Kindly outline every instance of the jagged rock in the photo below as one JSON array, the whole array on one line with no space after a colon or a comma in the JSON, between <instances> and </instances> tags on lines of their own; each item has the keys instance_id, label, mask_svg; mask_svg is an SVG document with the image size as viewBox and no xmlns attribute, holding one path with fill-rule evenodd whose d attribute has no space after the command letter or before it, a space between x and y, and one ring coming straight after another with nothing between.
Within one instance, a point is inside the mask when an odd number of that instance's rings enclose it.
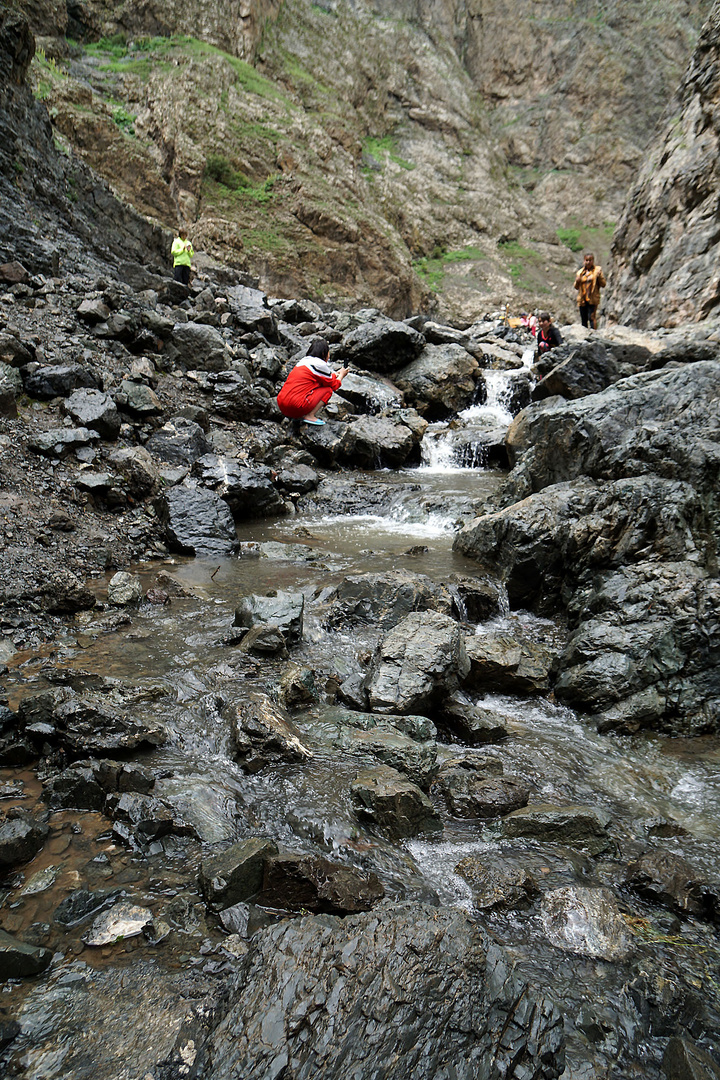
<instances>
[{"instance_id":1,"label":"jagged rock","mask_svg":"<svg viewBox=\"0 0 720 1080\"><path fill-rule=\"evenodd\" d=\"M0 867L7 867L27 862L34 857L43 846L49 834L49 826L45 821L19 809L11 809L0 825Z\"/></svg>"},{"instance_id":2,"label":"jagged rock","mask_svg":"<svg viewBox=\"0 0 720 1080\"><path fill-rule=\"evenodd\" d=\"M320 481L320 476L316 470L307 465L297 464L282 469L275 475L274 483L280 490L291 496L302 495L316 489Z\"/></svg>"},{"instance_id":3,"label":"jagged rock","mask_svg":"<svg viewBox=\"0 0 720 1080\"><path fill-rule=\"evenodd\" d=\"M18 260L14 260L0 265L0 281L5 284L27 284L30 280L30 275L26 268Z\"/></svg>"},{"instance_id":4,"label":"jagged rock","mask_svg":"<svg viewBox=\"0 0 720 1080\"><path fill-rule=\"evenodd\" d=\"M173 550L186 554L206 556L229 555L238 548L234 521L227 505L218 495L206 489L195 489L178 486L170 489L159 497L156 504L157 513L165 528L168 546Z\"/></svg>"},{"instance_id":5,"label":"jagged rock","mask_svg":"<svg viewBox=\"0 0 720 1080\"><path fill-rule=\"evenodd\" d=\"M111 313L110 309L101 298L97 298L91 299L89 298L82 301L77 309L76 314L78 318L89 325L93 326L106 321L110 317Z\"/></svg>"},{"instance_id":6,"label":"jagged rock","mask_svg":"<svg viewBox=\"0 0 720 1080\"><path fill-rule=\"evenodd\" d=\"M108 602L122 606L139 602L142 598L143 594L142 584L139 577L119 570L111 579L108 585Z\"/></svg>"},{"instance_id":7,"label":"jagged rock","mask_svg":"<svg viewBox=\"0 0 720 1080\"><path fill-rule=\"evenodd\" d=\"M113 837L134 847L138 846L143 847L168 835L199 837L193 827L187 822L164 800L144 794L129 792L118 794L111 794L106 797L104 812L114 820Z\"/></svg>"},{"instance_id":8,"label":"jagged rock","mask_svg":"<svg viewBox=\"0 0 720 1080\"><path fill-rule=\"evenodd\" d=\"M662 1067L666 1080L720 1080L720 1065L701 1047L684 1038L672 1037L667 1044L663 1057Z\"/></svg>"},{"instance_id":9,"label":"jagged rock","mask_svg":"<svg viewBox=\"0 0 720 1080\"><path fill-rule=\"evenodd\" d=\"M81 428L57 428L40 432L29 439L27 445L29 449L43 456L59 459L63 458L72 451L86 446L99 438L98 433L82 426Z\"/></svg>"},{"instance_id":10,"label":"jagged rock","mask_svg":"<svg viewBox=\"0 0 720 1080\"><path fill-rule=\"evenodd\" d=\"M394 373L393 378L400 390L404 392L407 403L415 408L428 420L445 419L470 405L473 399L476 381L479 375L478 362L459 344L441 345L426 345L422 352L413 362Z\"/></svg>"},{"instance_id":11,"label":"jagged rock","mask_svg":"<svg viewBox=\"0 0 720 1080\"><path fill-rule=\"evenodd\" d=\"M91 916L112 904L121 894L121 890L99 891L94 892L84 889L78 889L69 894L58 906L53 913L53 921L64 927L69 928L78 925Z\"/></svg>"},{"instance_id":12,"label":"jagged rock","mask_svg":"<svg viewBox=\"0 0 720 1080\"><path fill-rule=\"evenodd\" d=\"M212 327L192 322L176 324L173 328L172 343L178 354L178 361L188 369L211 372L225 372L230 366L232 358L225 341L221 334Z\"/></svg>"},{"instance_id":13,"label":"jagged rock","mask_svg":"<svg viewBox=\"0 0 720 1080\"><path fill-rule=\"evenodd\" d=\"M24 388L26 393L31 397L43 400L48 400L58 397L67 397L74 391L80 388L90 388L97 389L97 382L94 376L84 368L76 364L54 366L39 366L32 372L22 369Z\"/></svg>"},{"instance_id":14,"label":"jagged rock","mask_svg":"<svg viewBox=\"0 0 720 1080\"><path fill-rule=\"evenodd\" d=\"M15 419L17 416L17 410L16 391L14 383L0 370L0 417L5 417L9 419ZM5 365L1 365L7 371L12 370Z\"/></svg>"},{"instance_id":15,"label":"jagged rock","mask_svg":"<svg viewBox=\"0 0 720 1080\"><path fill-rule=\"evenodd\" d=\"M95 607L96 601L95 594L86 586L70 570L60 567L37 575L34 595L39 596L50 614L70 614Z\"/></svg>"},{"instance_id":16,"label":"jagged rock","mask_svg":"<svg viewBox=\"0 0 720 1080\"><path fill-rule=\"evenodd\" d=\"M32 344L21 341L19 337L12 333L0 331L0 359L5 365L15 368L20 368L35 361L35 350Z\"/></svg>"},{"instance_id":17,"label":"jagged rock","mask_svg":"<svg viewBox=\"0 0 720 1080\"><path fill-rule=\"evenodd\" d=\"M429 799L420 788L394 769L387 766L378 766L360 771L350 787L355 813L361 821L377 827L390 837L397 838L414 836L420 832L442 830L442 824L439 816Z\"/></svg>"},{"instance_id":18,"label":"jagged rock","mask_svg":"<svg viewBox=\"0 0 720 1080\"><path fill-rule=\"evenodd\" d=\"M598 341L589 341L571 345L565 345L553 350L538 362L537 367L542 377L532 392L532 400L537 401L555 395L573 399L600 392L617 381L621 373L615 357Z\"/></svg>"},{"instance_id":19,"label":"jagged rock","mask_svg":"<svg viewBox=\"0 0 720 1080\"><path fill-rule=\"evenodd\" d=\"M254 773L272 763L280 761L296 762L305 760L313 755L302 743L299 734L287 715L266 696L256 693L230 708L230 720L235 756L245 771Z\"/></svg>"},{"instance_id":20,"label":"jagged rock","mask_svg":"<svg viewBox=\"0 0 720 1080\"><path fill-rule=\"evenodd\" d=\"M19 705L18 714L27 734L32 738L61 747L74 757L86 754L100 756L115 751L128 751L144 746L157 746L165 741L164 727L154 720L129 713L117 705L112 697L95 692L79 694L67 687L60 687L23 699ZM127 706L135 706L142 697L141 691L133 702L132 697L127 699Z\"/></svg>"},{"instance_id":21,"label":"jagged rock","mask_svg":"<svg viewBox=\"0 0 720 1080\"><path fill-rule=\"evenodd\" d=\"M461 912L416 903L383 903L369 913L342 919L320 916L286 922L255 936L251 963L228 1015L213 1034L208 1045L215 1080L241 1075L246 1080L262 1080L276 1064L290 1067L300 1076L322 1074L328 1080L351 1074L366 1080L386 1072L401 1080L431 1080L455 1069L458 1061L468 1061L478 1076L494 1068L508 1075L521 1060L528 1074L549 1080L564 1069L562 1022L558 1013L515 977L503 954ZM378 1026L370 1062L366 1037L354 1028L352 1017L362 1015L369 1000L383 1020ZM269 1029L267 1016L278 1016L278 1023ZM308 1012L314 1017L311 1027L305 1025ZM406 1049L398 1056L399 1040Z\"/></svg>"},{"instance_id":22,"label":"jagged rock","mask_svg":"<svg viewBox=\"0 0 720 1080\"><path fill-rule=\"evenodd\" d=\"M95 389L79 389L70 394L63 404L63 412L71 418L76 424L96 431L102 438L111 440L117 438L120 430L121 422L117 407L110 395Z\"/></svg>"},{"instance_id":23,"label":"jagged rock","mask_svg":"<svg viewBox=\"0 0 720 1080\"><path fill-rule=\"evenodd\" d=\"M115 944L121 944L126 940L137 936L151 929L153 921L153 913L148 909L122 900L96 917L88 931L82 936L82 940L91 947L99 947Z\"/></svg>"},{"instance_id":24,"label":"jagged rock","mask_svg":"<svg viewBox=\"0 0 720 1080\"><path fill-rule=\"evenodd\" d=\"M51 810L68 809L104 810L107 794L111 792L136 792L146 795L154 786L154 778L141 767L130 763L120 763L109 760L77 762L52 778L44 784L42 797Z\"/></svg>"},{"instance_id":25,"label":"jagged rock","mask_svg":"<svg viewBox=\"0 0 720 1080\"><path fill-rule=\"evenodd\" d=\"M488 774L480 764L479 768L474 767L474 763L467 759L457 763L451 762L442 768L432 787L442 795L449 812L455 817L487 819L504 816L526 805L529 797L529 788L517 780Z\"/></svg>"},{"instance_id":26,"label":"jagged rock","mask_svg":"<svg viewBox=\"0 0 720 1080\"><path fill-rule=\"evenodd\" d=\"M259 417L264 418L280 415L274 397L264 385L254 383L247 370L236 362L233 370L220 373L212 382L213 398L213 411L222 417L239 422L249 422Z\"/></svg>"},{"instance_id":27,"label":"jagged rock","mask_svg":"<svg viewBox=\"0 0 720 1080\"><path fill-rule=\"evenodd\" d=\"M162 413L162 406L160 400L152 389L144 383L128 379L124 379L121 383L119 391L113 394L117 404L140 416L153 416Z\"/></svg>"},{"instance_id":28,"label":"jagged rock","mask_svg":"<svg viewBox=\"0 0 720 1080\"><path fill-rule=\"evenodd\" d=\"M401 391L387 379L382 379L367 373L350 372L343 380L341 388L335 392L336 396L351 403L363 413L373 415L381 412L386 409L399 408L403 402L403 396Z\"/></svg>"},{"instance_id":29,"label":"jagged rock","mask_svg":"<svg viewBox=\"0 0 720 1080\"><path fill-rule=\"evenodd\" d=\"M325 618L329 625L334 626L364 622L383 629L391 628L413 611L426 610L439 610L444 614L449 614L452 606L451 598L447 590L433 582L429 577L401 569L378 574L370 573L345 576L329 600L329 606Z\"/></svg>"},{"instance_id":30,"label":"jagged rock","mask_svg":"<svg viewBox=\"0 0 720 1080\"><path fill-rule=\"evenodd\" d=\"M704 881L693 866L685 859L670 852L659 850L646 852L628 868L625 878L625 885L646 899L684 915L716 920L720 914L720 895L717 888Z\"/></svg>"},{"instance_id":31,"label":"jagged rock","mask_svg":"<svg viewBox=\"0 0 720 1080\"><path fill-rule=\"evenodd\" d=\"M474 704L460 691L448 696L441 706L442 723L448 726L455 736L471 746L502 742L508 735L508 718L492 708Z\"/></svg>"},{"instance_id":32,"label":"jagged rock","mask_svg":"<svg viewBox=\"0 0 720 1080\"><path fill-rule=\"evenodd\" d=\"M258 904L293 911L326 912L332 914L344 914L370 910L384 895L385 891L376 874L368 873L312 855L298 855L289 853L272 856L265 863L262 890L258 896Z\"/></svg>"},{"instance_id":33,"label":"jagged rock","mask_svg":"<svg viewBox=\"0 0 720 1080\"><path fill-rule=\"evenodd\" d=\"M283 673L280 683L280 693L282 704L287 708L293 708L310 705L319 700L319 692L314 673L311 668L290 663Z\"/></svg>"},{"instance_id":34,"label":"jagged rock","mask_svg":"<svg viewBox=\"0 0 720 1080\"><path fill-rule=\"evenodd\" d=\"M342 344L342 356L349 362L360 368L383 373L393 371L412 361L422 350L425 344L425 339L421 334L404 323L392 321L382 317L377 317L372 321L363 323L345 335Z\"/></svg>"},{"instance_id":35,"label":"jagged rock","mask_svg":"<svg viewBox=\"0 0 720 1080\"><path fill-rule=\"evenodd\" d=\"M558 844L583 848L591 854L597 854L610 848L611 840L607 830L611 819L609 815L597 809L573 805L559 807L541 804L534 804L514 811L504 818L502 824L502 836L508 839L522 837L536 840L542 843Z\"/></svg>"},{"instance_id":36,"label":"jagged rock","mask_svg":"<svg viewBox=\"0 0 720 1080\"><path fill-rule=\"evenodd\" d=\"M477 910L514 910L527 908L540 893L537 881L528 871L521 869L490 866L473 856L466 856L455 868L455 872L470 884L473 890L473 904Z\"/></svg>"},{"instance_id":37,"label":"jagged rock","mask_svg":"<svg viewBox=\"0 0 720 1080\"><path fill-rule=\"evenodd\" d=\"M204 432L198 424L181 416L176 416L155 432L145 444L146 450L157 458L173 464L190 465L211 451L211 445Z\"/></svg>"},{"instance_id":38,"label":"jagged rock","mask_svg":"<svg viewBox=\"0 0 720 1080\"><path fill-rule=\"evenodd\" d=\"M259 625L271 625L277 627L282 633L288 645L293 645L301 642L303 633L304 594L279 591L273 596L265 596L253 595L242 598L235 612L234 626L250 629Z\"/></svg>"},{"instance_id":39,"label":"jagged rock","mask_svg":"<svg viewBox=\"0 0 720 1080\"><path fill-rule=\"evenodd\" d=\"M465 686L477 690L498 693L522 694L547 692L550 688L550 673L554 659L553 652L548 648L535 642L518 639L507 633L484 633L465 637L465 646L470 665L470 672L464 682Z\"/></svg>"},{"instance_id":40,"label":"jagged rock","mask_svg":"<svg viewBox=\"0 0 720 1080\"><path fill-rule=\"evenodd\" d=\"M403 422L402 415L392 417L376 416L362 417L346 425L342 435L339 450L339 460L354 467L373 469L387 467L399 468L410 460L419 444L420 438Z\"/></svg>"},{"instance_id":41,"label":"jagged rock","mask_svg":"<svg viewBox=\"0 0 720 1080\"><path fill-rule=\"evenodd\" d=\"M401 713L424 712L457 687L458 683L468 675L469 667L463 635L457 623L436 611L410 614L386 634L381 643L368 680L368 699L371 710L383 713Z\"/></svg>"},{"instance_id":42,"label":"jagged rock","mask_svg":"<svg viewBox=\"0 0 720 1080\"><path fill-rule=\"evenodd\" d=\"M620 961L626 958L631 950L628 929L613 895L608 889L571 887L557 889L546 893L543 898L541 911L543 926L548 939L556 946L566 951L609 961Z\"/></svg>"},{"instance_id":43,"label":"jagged rock","mask_svg":"<svg viewBox=\"0 0 720 1080\"><path fill-rule=\"evenodd\" d=\"M142 500L147 497L155 494L160 484L160 476L156 466L150 454L144 447L139 446L120 449L113 452L110 456L110 460L122 474L127 485L128 492L135 500Z\"/></svg>"},{"instance_id":44,"label":"jagged rock","mask_svg":"<svg viewBox=\"0 0 720 1080\"><path fill-rule=\"evenodd\" d=\"M262 655L279 654L283 656L288 656L285 637L278 627L271 625L259 625L248 630L243 634L239 644L240 652L249 652Z\"/></svg>"},{"instance_id":45,"label":"jagged rock","mask_svg":"<svg viewBox=\"0 0 720 1080\"><path fill-rule=\"evenodd\" d=\"M278 854L277 846L271 841L260 838L251 837L229 847L217 854L202 861L199 879L202 892L208 904L213 910L220 911L233 906L259 893L262 888L265 865L268 859Z\"/></svg>"},{"instance_id":46,"label":"jagged rock","mask_svg":"<svg viewBox=\"0 0 720 1080\"><path fill-rule=\"evenodd\" d=\"M259 290L240 285L236 285L226 290L228 302L236 324L247 332L259 333L268 340L273 341L277 340L277 321L274 314L267 305L267 296Z\"/></svg>"},{"instance_id":47,"label":"jagged rock","mask_svg":"<svg viewBox=\"0 0 720 1080\"><path fill-rule=\"evenodd\" d=\"M287 509L283 498L273 482L273 470L267 466L257 465L247 468L235 459L220 457L207 453L195 461L192 472L205 487L212 489L224 499L236 521L254 518L284 514Z\"/></svg>"},{"instance_id":48,"label":"jagged rock","mask_svg":"<svg viewBox=\"0 0 720 1080\"><path fill-rule=\"evenodd\" d=\"M26 978L38 974L47 969L53 959L51 950L22 942L0 929L0 981L4 982L10 979Z\"/></svg>"}]
</instances>

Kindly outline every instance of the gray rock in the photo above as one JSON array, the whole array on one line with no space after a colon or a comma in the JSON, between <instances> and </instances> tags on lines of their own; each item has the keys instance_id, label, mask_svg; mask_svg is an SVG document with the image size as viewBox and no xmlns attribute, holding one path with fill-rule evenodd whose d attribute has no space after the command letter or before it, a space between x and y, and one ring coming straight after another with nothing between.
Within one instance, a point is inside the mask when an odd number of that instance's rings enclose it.
<instances>
[{"instance_id":1,"label":"gray rock","mask_svg":"<svg viewBox=\"0 0 720 1080\"><path fill-rule=\"evenodd\" d=\"M22 341L19 337L12 333L0 331L0 362L14 368L20 368L34 361L35 357L35 349L33 345Z\"/></svg>"},{"instance_id":2,"label":"gray rock","mask_svg":"<svg viewBox=\"0 0 720 1080\"><path fill-rule=\"evenodd\" d=\"M429 799L420 788L396 770L386 766L378 766L360 771L350 787L355 813L362 822L375 826L392 838L410 837L425 831L436 831L442 829L441 819Z\"/></svg>"},{"instance_id":3,"label":"gray rock","mask_svg":"<svg viewBox=\"0 0 720 1080\"><path fill-rule=\"evenodd\" d=\"M218 495L206 489L195 489L179 486L170 489L158 498L156 505L156 511L165 528L168 546L173 550L186 554L208 556L229 555L238 548L234 521L227 505Z\"/></svg>"},{"instance_id":4,"label":"gray rock","mask_svg":"<svg viewBox=\"0 0 720 1080\"><path fill-rule=\"evenodd\" d=\"M98 891L92 892L85 889L77 889L70 894L58 905L53 914L53 921L59 925L68 928L78 925L91 916L112 904L120 895L120 889L108 891Z\"/></svg>"},{"instance_id":5,"label":"gray rock","mask_svg":"<svg viewBox=\"0 0 720 1080\"><path fill-rule=\"evenodd\" d=\"M111 579L108 585L108 602L122 606L139 602L142 598L143 594L142 584L138 576L119 570Z\"/></svg>"},{"instance_id":6,"label":"gray rock","mask_svg":"<svg viewBox=\"0 0 720 1080\"><path fill-rule=\"evenodd\" d=\"M527 640L519 640L508 633L482 633L465 637L465 646L470 665L470 671L463 685L472 689L495 693L528 694L547 692L550 688L550 672L555 658L552 650L543 645Z\"/></svg>"},{"instance_id":7,"label":"gray rock","mask_svg":"<svg viewBox=\"0 0 720 1080\"><path fill-rule=\"evenodd\" d=\"M102 438L112 440L117 438L120 430L121 422L117 407L110 395L95 389L81 389L73 391L63 404L63 412L71 418L77 425L89 428L97 432Z\"/></svg>"},{"instance_id":8,"label":"gray rock","mask_svg":"<svg viewBox=\"0 0 720 1080\"><path fill-rule=\"evenodd\" d=\"M170 420L153 434L145 444L146 450L157 458L173 464L190 465L211 451L211 445L204 432L198 424L186 418L178 416Z\"/></svg>"},{"instance_id":9,"label":"gray rock","mask_svg":"<svg viewBox=\"0 0 720 1080\"><path fill-rule=\"evenodd\" d=\"M589 341L564 346L551 350L550 354L540 359L536 367L542 376L532 392L532 400L537 401L555 395L573 399L600 392L617 381L622 374L614 356L598 341Z\"/></svg>"},{"instance_id":10,"label":"gray rock","mask_svg":"<svg viewBox=\"0 0 720 1080\"><path fill-rule=\"evenodd\" d=\"M231 907L259 893L262 887L265 866L268 859L277 854L277 847L273 842L265 839L252 837L231 846L219 853L202 861L199 880L201 889L209 906L218 911Z\"/></svg>"},{"instance_id":11,"label":"gray rock","mask_svg":"<svg viewBox=\"0 0 720 1080\"><path fill-rule=\"evenodd\" d=\"M414 454L419 461L418 447L423 432L416 432L403 421L402 414L391 416L374 416L362 417L347 424L342 434L339 450L339 460L351 466L370 469L387 467L398 468L408 462Z\"/></svg>"},{"instance_id":12,"label":"gray rock","mask_svg":"<svg viewBox=\"0 0 720 1080\"><path fill-rule=\"evenodd\" d=\"M121 382L120 390L114 396L117 404L140 416L153 416L162 413L162 406L155 392L143 382L126 379Z\"/></svg>"},{"instance_id":13,"label":"gray rock","mask_svg":"<svg viewBox=\"0 0 720 1080\"><path fill-rule=\"evenodd\" d=\"M716 920L720 915L720 898L717 888L709 884L687 860L671 852L657 850L646 852L628 868L625 878L625 885L646 899L683 915Z\"/></svg>"},{"instance_id":14,"label":"gray rock","mask_svg":"<svg viewBox=\"0 0 720 1080\"><path fill-rule=\"evenodd\" d=\"M64 458L71 452L87 445L99 438L98 432L83 428L61 428L51 429L38 433L29 439L27 445L29 449L43 456L58 459Z\"/></svg>"},{"instance_id":15,"label":"gray rock","mask_svg":"<svg viewBox=\"0 0 720 1080\"><path fill-rule=\"evenodd\" d=\"M318 856L287 853L270 857L265 864L262 889L257 899L261 905L293 911L325 912L331 914L345 914L368 910L384 897L384 889L376 874L363 872Z\"/></svg>"},{"instance_id":16,"label":"gray rock","mask_svg":"<svg viewBox=\"0 0 720 1080\"><path fill-rule=\"evenodd\" d=\"M543 897L541 913L544 930L549 940L559 948L569 952L613 962L621 961L627 958L631 950L631 944L626 923L611 892L607 889L574 887L570 886L550 891Z\"/></svg>"},{"instance_id":17,"label":"gray rock","mask_svg":"<svg viewBox=\"0 0 720 1080\"><path fill-rule=\"evenodd\" d=\"M442 722L450 728L454 735L470 746L501 742L508 736L508 718L495 708L474 704L461 692L456 692L446 698L440 707L442 715Z\"/></svg>"},{"instance_id":18,"label":"gray rock","mask_svg":"<svg viewBox=\"0 0 720 1080\"><path fill-rule=\"evenodd\" d=\"M313 755L303 744L297 730L283 710L264 694L255 693L228 709L234 748L234 755L246 772L255 773L270 764L282 761L289 762L305 761Z\"/></svg>"},{"instance_id":19,"label":"gray rock","mask_svg":"<svg viewBox=\"0 0 720 1080\"><path fill-rule=\"evenodd\" d=\"M459 344L426 345L419 357L392 376L399 388L404 392L407 403L415 408L428 420L445 419L472 404L476 381L480 373L477 361Z\"/></svg>"},{"instance_id":20,"label":"gray rock","mask_svg":"<svg viewBox=\"0 0 720 1080\"><path fill-rule=\"evenodd\" d=\"M88 931L81 938L88 946L99 947L121 943L151 929L153 920L152 910L122 900L96 917Z\"/></svg>"},{"instance_id":21,"label":"gray rock","mask_svg":"<svg viewBox=\"0 0 720 1080\"><path fill-rule=\"evenodd\" d=\"M25 978L36 975L47 969L52 959L52 952L44 948L19 941L3 930L0 930L0 983L12 979Z\"/></svg>"},{"instance_id":22,"label":"gray rock","mask_svg":"<svg viewBox=\"0 0 720 1080\"><path fill-rule=\"evenodd\" d=\"M467 856L455 868L455 872L470 884L473 890L473 904L477 910L516 910L529 907L540 893L537 882L530 872L523 869L491 866L474 856Z\"/></svg>"},{"instance_id":23,"label":"gray rock","mask_svg":"<svg viewBox=\"0 0 720 1080\"><path fill-rule=\"evenodd\" d=\"M386 717L379 723L356 727L341 723L333 724L327 719L319 725L306 725L300 717L297 722L306 733L306 738L310 745L330 746L345 757L352 755L364 760L384 764L404 774L422 789L428 790L437 770L437 749L434 740L421 741L401 731L390 722L398 717ZM372 715L359 713L359 723L363 724L363 718Z\"/></svg>"},{"instance_id":24,"label":"gray rock","mask_svg":"<svg viewBox=\"0 0 720 1080\"><path fill-rule=\"evenodd\" d=\"M163 725L149 717L138 715L142 707L143 691L125 699L125 709L119 703L123 698L99 692L86 692L79 694L68 687L59 687L24 699L20 704L18 714L27 734L41 742L49 742L64 749L75 758L85 754L100 756L117 751L128 751L143 747L161 745L167 736Z\"/></svg>"},{"instance_id":25,"label":"gray rock","mask_svg":"<svg viewBox=\"0 0 720 1080\"><path fill-rule=\"evenodd\" d=\"M349 362L360 368L383 373L393 371L412 361L422 350L426 342L422 335L404 323L379 317L370 322L366 322L345 334L342 344L342 356Z\"/></svg>"},{"instance_id":26,"label":"gray rock","mask_svg":"<svg viewBox=\"0 0 720 1080\"><path fill-rule=\"evenodd\" d=\"M136 500L142 500L156 493L160 483L160 475L151 455L144 447L139 446L120 449L113 452L110 456L110 460L124 478L128 493Z\"/></svg>"},{"instance_id":27,"label":"gray rock","mask_svg":"<svg viewBox=\"0 0 720 1080\"><path fill-rule=\"evenodd\" d=\"M663 1058L662 1067L666 1080L720 1080L720 1065L701 1047L684 1038L672 1037L667 1044Z\"/></svg>"},{"instance_id":28,"label":"gray rock","mask_svg":"<svg viewBox=\"0 0 720 1080\"><path fill-rule=\"evenodd\" d=\"M253 382L248 371L235 361L233 370L221 373L213 380L213 411L220 416L238 422L249 422L257 418L280 417L275 398L265 386Z\"/></svg>"},{"instance_id":29,"label":"gray rock","mask_svg":"<svg viewBox=\"0 0 720 1080\"><path fill-rule=\"evenodd\" d=\"M368 697L371 710L386 713L423 713L434 706L436 702L457 688L459 682L467 676L470 666L465 650L464 637L457 623L448 617L436 612L418 612L409 615L386 634L381 643L368 681Z\"/></svg>"},{"instance_id":30,"label":"gray rock","mask_svg":"<svg viewBox=\"0 0 720 1080\"><path fill-rule=\"evenodd\" d=\"M16 385L15 380L11 379L6 373L15 370L4 364L0 366L0 416L12 419L17 417Z\"/></svg>"},{"instance_id":31,"label":"gray rock","mask_svg":"<svg viewBox=\"0 0 720 1080\"><path fill-rule=\"evenodd\" d=\"M193 322L174 324L172 342L178 354L178 359L187 369L211 372L222 372L230 367L232 357L225 341L221 334L211 326L203 325Z\"/></svg>"},{"instance_id":32,"label":"gray rock","mask_svg":"<svg viewBox=\"0 0 720 1080\"><path fill-rule=\"evenodd\" d=\"M94 376L84 368L76 364L53 366L39 366L32 373L23 368L23 380L25 392L31 397L43 400L50 400L56 397L67 397L74 391L80 388L97 388L97 382Z\"/></svg>"},{"instance_id":33,"label":"gray rock","mask_svg":"<svg viewBox=\"0 0 720 1080\"><path fill-rule=\"evenodd\" d=\"M267 466L257 465L250 467L243 466L237 459L218 456L208 453L194 462L192 473L204 486L213 490L226 501L236 521L283 514L287 512L285 501L275 486L272 469ZM313 470L307 470L315 477ZM317 485L317 480L310 488Z\"/></svg>"},{"instance_id":34,"label":"gray rock","mask_svg":"<svg viewBox=\"0 0 720 1080\"><path fill-rule=\"evenodd\" d=\"M343 380L341 388L335 392L337 397L349 402L360 411L369 415L373 415L381 412L386 409L398 408L403 402L402 392L388 380L366 373L350 372Z\"/></svg>"},{"instance_id":35,"label":"gray rock","mask_svg":"<svg viewBox=\"0 0 720 1080\"><path fill-rule=\"evenodd\" d=\"M368 623L382 629L389 629L413 611L436 610L449 615L452 608L452 597L444 587L436 584L427 576L400 569L379 574L369 573L345 576L329 600L329 605L324 616L329 626L336 627L359 622Z\"/></svg>"},{"instance_id":36,"label":"gray rock","mask_svg":"<svg viewBox=\"0 0 720 1080\"><path fill-rule=\"evenodd\" d=\"M529 788L517 780L487 774L482 767L475 769L470 761L465 760L460 763L450 763L442 768L433 785L433 790L440 793L449 812L457 818L489 819L504 816L526 805L529 797Z\"/></svg>"},{"instance_id":37,"label":"gray rock","mask_svg":"<svg viewBox=\"0 0 720 1080\"><path fill-rule=\"evenodd\" d=\"M610 815L597 809L574 805L568 805L560 807L540 804L534 804L514 811L504 818L502 824L502 835L506 838L523 838L533 839L543 843L558 844L585 849L591 854L599 854L612 846L608 830Z\"/></svg>"},{"instance_id":38,"label":"gray rock","mask_svg":"<svg viewBox=\"0 0 720 1080\"><path fill-rule=\"evenodd\" d=\"M271 625L277 627L283 635L288 645L298 644L303 638L304 594L285 591L279 591L273 596L250 595L241 599L235 612L234 626L248 629L260 625Z\"/></svg>"},{"instance_id":39,"label":"gray rock","mask_svg":"<svg viewBox=\"0 0 720 1080\"><path fill-rule=\"evenodd\" d=\"M15 809L10 811L0 825L0 867L8 867L30 861L43 846L49 834L49 827L46 822L19 809Z\"/></svg>"},{"instance_id":40,"label":"gray rock","mask_svg":"<svg viewBox=\"0 0 720 1080\"><path fill-rule=\"evenodd\" d=\"M77 317L87 324L93 326L106 321L111 316L110 308L100 298L88 299L82 301L76 311Z\"/></svg>"}]
</instances>

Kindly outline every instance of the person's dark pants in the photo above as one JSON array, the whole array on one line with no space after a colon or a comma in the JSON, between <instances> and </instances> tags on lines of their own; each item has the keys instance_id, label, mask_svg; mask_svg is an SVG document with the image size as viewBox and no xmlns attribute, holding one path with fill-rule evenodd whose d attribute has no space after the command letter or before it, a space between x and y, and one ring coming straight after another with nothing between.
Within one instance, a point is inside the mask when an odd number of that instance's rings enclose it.
<instances>
[{"instance_id":1,"label":"person's dark pants","mask_svg":"<svg viewBox=\"0 0 720 1080\"><path fill-rule=\"evenodd\" d=\"M189 286L190 272L190 265L176 265L174 268L174 279L186 286Z\"/></svg>"},{"instance_id":2,"label":"person's dark pants","mask_svg":"<svg viewBox=\"0 0 720 1080\"><path fill-rule=\"evenodd\" d=\"M596 317L597 305L584 304L579 306L579 310L582 324L585 327L596 329Z\"/></svg>"}]
</instances>

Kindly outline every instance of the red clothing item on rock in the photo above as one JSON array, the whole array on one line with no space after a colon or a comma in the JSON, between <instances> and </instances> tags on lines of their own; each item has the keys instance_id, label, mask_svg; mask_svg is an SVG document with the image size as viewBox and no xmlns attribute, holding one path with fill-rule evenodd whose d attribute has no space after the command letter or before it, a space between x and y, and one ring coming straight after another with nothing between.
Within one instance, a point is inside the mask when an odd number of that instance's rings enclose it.
<instances>
[{"instance_id":1,"label":"red clothing item on rock","mask_svg":"<svg viewBox=\"0 0 720 1080\"><path fill-rule=\"evenodd\" d=\"M341 381L330 368L326 361L314 356L307 356L291 370L277 398L278 406L283 415L291 419L301 419L310 413L320 401L328 402L333 392L340 387Z\"/></svg>"}]
</instances>

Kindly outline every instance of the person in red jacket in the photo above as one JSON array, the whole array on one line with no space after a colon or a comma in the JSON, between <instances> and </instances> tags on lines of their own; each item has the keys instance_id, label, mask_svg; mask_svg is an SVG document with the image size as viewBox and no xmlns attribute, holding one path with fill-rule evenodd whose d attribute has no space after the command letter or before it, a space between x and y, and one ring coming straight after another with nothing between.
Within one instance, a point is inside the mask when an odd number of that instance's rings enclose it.
<instances>
[{"instance_id":1,"label":"person in red jacket","mask_svg":"<svg viewBox=\"0 0 720 1080\"><path fill-rule=\"evenodd\" d=\"M293 367L277 397L278 407L284 416L316 426L322 426L325 422L319 418L318 414L330 398L333 392L339 388L349 368L343 367L335 374L328 365L329 343L323 339L316 339L312 344L306 356Z\"/></svg>"}]
</instances>

